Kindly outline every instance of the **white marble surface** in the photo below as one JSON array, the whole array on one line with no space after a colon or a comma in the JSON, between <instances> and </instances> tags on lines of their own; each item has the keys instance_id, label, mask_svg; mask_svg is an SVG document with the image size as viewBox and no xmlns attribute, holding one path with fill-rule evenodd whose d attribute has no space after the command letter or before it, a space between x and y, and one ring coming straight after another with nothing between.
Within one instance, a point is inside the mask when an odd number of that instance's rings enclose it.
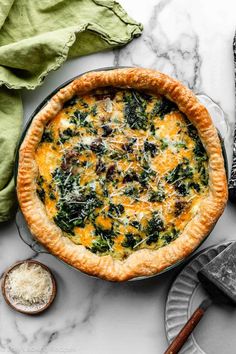
<instances>
[{"instance_id":1,"label":"white marble surface","mask_svg":"<svg viewBox=\"0 0 236 354\"><path fill-rule=\"evenodd\" d=\"M159 354L163 353L167 345L164 328L164 309L167 292L176 271L159 277L143 281L115 284L90 278L70 268L51 256L41 254L38 259L51 267L55 274L58 284L58 295L51 309L39 317L28 317L10 310L0 296L0 353L62 353L103 354L114 353ZM232 57L232 41L236 24L236 0L148 0L144 1L120 0L130 15L143 23L145 29L142 36L123 49L97 54L67 62L61 69L48 75L43 86L32 92L24 92L24 106L26 119L45 96L55 87L69 78L89 69L113 65L136 65L158 69L176 77L195 91L206 93L219 103L223 109L232 132L235 118L233 62ZM36 256L18 237L14 223L8 223L0 227L0 247L1 253L0 272L17 260ZM233 206L228 205L224 214L203 247L227 239L235 239L235 219L236 211ZM230 134L226 143L228 156L230 161L232 138Z\"/></svg>"}]
</instances>

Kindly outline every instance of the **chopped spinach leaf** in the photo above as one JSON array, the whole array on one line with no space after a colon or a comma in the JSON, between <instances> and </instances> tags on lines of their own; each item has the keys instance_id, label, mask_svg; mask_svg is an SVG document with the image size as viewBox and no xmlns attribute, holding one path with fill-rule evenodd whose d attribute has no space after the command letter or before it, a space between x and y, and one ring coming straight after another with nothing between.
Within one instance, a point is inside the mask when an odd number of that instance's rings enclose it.
<instances>
[{"instance_id":1,"label":"chopped spinach leaf","mask_svg":"<svg viewBox=\"0 0 236 354\"><path fill-rule=\"evenodd\" d=\"M109 194L108 191L106 183L106 180L103 178L99 178L99 182L102 188L103 193L104 197L108 197Z\"/></svg>"},{"instance_id":2,"label":"chopped spinach leaf","mask_svg":"<svg viewBox=\"0 0 236 354\"><path fill-rule=\"evenodd\" d=\"M148 225L146 231L148 238L146 242L147 245L150 245L155 242L159 239L159 233L164 230L164 223L160 216L158 212L153 212L152 214L152 218L149 220Z\"/></svg>"},{"instance_id":3,"label":"chopped spinach leaf","mask_svg":"<svg viewBox=\"0 0 236 354\"><path fill-rule=\"evenodd\" d=\"M72 226L69 222L69 220L67 214L67 213L62 210L61 209L53 219L57 226L62 230L70 234L74 235L73 229L74 227L74 223Z\"/></svg>"},{"instance_id":4,"label":"chopped spinach leaf","mask_svg":"<svg viewBox=\"0 0 236 354\"><path fill-rule=\"evenodd\" d=\"M138 188L135 188L137 187L130 185L132 186L127 187L124 192L125 195L135 197L133 198L138 198L139 196L139 192Z\"/></svg>"},{"instance_id":5,"label":"chopped spinach leaf","mask_svg":"<svg viewBox=\"0 0 236 354\"><path fill-rule=\"evenodd\" d=\"M69 100L64 103L63 108L67 108L73 106L77 103L78 98L79 97L75 96L73 97Z\"/></svg>"},{"instance_id":6,"label":"chopped spinach leaf","mask_svg":"<svg viewBox=\"0 0 236 354\"><path fill-rule=\"evenodd\" d=\"M194 140L197 141L195 140L199 140L199 138L197 130L193 124L189 122L189 121L186 117L185 120L187 124L188 135Z\"/></svg>"},{"instance_id":7,"label":"chopped spinach leaf","mask_svg":"<svg viewBox=\"0 0 236 354\"><path fill-rule=\"evenodd\" d=\"M155 156L157 152L157 148L155 144L147 141L147 139L144 143L144 151L146 152L150 152L151 156L151 157L155 157Z\"/></svg>"},{"instance_id":8,"label":"chopped spinach leaf","mask_svg":"<svg viewBox=\"0 0 236 354\"><path fill-rule=\"evenodd\" d=\"M155 136L156 132L156 130L155 126L153 122L150 122L150 130L151 134Z\"/></svg>"},{"instance_id":9,"label":"chopped spinach leaf","mask_svg":"<svg viewBox=\"0 0 236 354\"><path fill-rule=\"evenodd\" d=\"M92 106L90 111L91 115L95 117L97 114L97 105L96 104Z\"/></svg>"},{"instance_id":10,"label":"chopped spinach leaf","mask_svg":"<svg viewBox=\"0 0 236 354\"><path fill-rule=\"evenodd\" d=\"M48 187L48 195L51 200L56 200L55 191L55 190L51 184L49 184Z\"/></svg>"},{"instance_id":11,"label":"chopped spinach leaf","mask_svg":"<svg viewBox=\"0 0 236 354\"><path fill-rule=\"evenodd\" d=\"M163 188L159 188L157 191L153 190L150 192L149 199L150 202L160 202L164 200L165 198L165 192Z\"/></svg>"},{"instance_id":12,"label":"chopped spinach leaf","mask_svg":"<svg viewBox=\"0 0 236 354\"><path fill-rule=\"evenodd\" d=\"M42 175L40 175L37 180L37 187L36 191L39 198L44 204L45 201L45 192L43 187L44 179Z\"/></svg>"},{"instance_id":13,"label":"chopped spinach leaf","mask_svg":"<svg viewBox=\"0 0 236 354\"><path fill-rule=\"evenodd\" d=\"M116 204L110 203L109 209L109 213L110 213L115 216L121 216L123 214L124 210L124 208L122 204Z\"/></svg>"},{"instance_id":14,"label":"chopped spinach leaf","mask_svg":"<svg viewBox=\"0 0 236 354\"><path fill-rule=\"evenodd\" d=\"M86 121L87 115L88 117L88 112L86 111L81 111L77 109L77 110L73 112L73 114L70 118L70 122L79 126L84 127L90 126L90 124Z\"/></svg>"},{"instance_id":15,"label":"chopped spinach leaf","mask_svg":"<svg viewBox=\"0 0 236 354\"><path fill-rule=\"evenodd\" d=\"M44 203L45 201L45 192L43 188L37 188L37 194L40 200Z\"/></svg>"},{"instance_id":16,"label":"chopped spinach leaf","mask_svg":"<svg viewBox=\"0 0 236 354\"><path fill-rule=\"evenodd\" d=\"M126 173L123 179L123 183L131 182L136 181L140 180L139 179L137 174L134 170L130 170L130 171Z\"/></svg>"},{"instance_id":17,"label":"chopped spinach leaf","mask_svg":"<svg viewBox=\"0 0 236 354\"><path fill-rule=\"evenodd\" d=\"M165 115L170 113L178 109L177 105L173 102L169 100L165 97L164 97L160 99L160 100L156 102L152 111L151 114L152 117L159 116L160 116L161 119L163 119Z\"/></svg>"},{"instance_id":18,"label":"chopped spinach leaf","mask_svg":"<svg viewBox=\"0 0 236 354\"><path fill-rule=\"evenodd\" d=\"M160 144L161 142L160 148L162 151L166 149L168 146L169 145L167 140L165 139L160 139Z\"/></svg>"},{"instance_id":19,"label":"chopped spinach leaf","mask_svg":"<svg viewBox=\"0 0 236 354\"><path fill-rule=\"evenodd\" d=\"M143 170L139 176L139 182L143 187L147 187L148 181L149 183L150 178L156 176L156 172L149 167L148 168L145 164Z\"/></svg>"},{"instance_id":20,"label":"chopped spinach leaf","mask_svg":"<svg viewBox=\"0 0 236 354\"><path fill-rule=\"evenodd\" d=\"M158 241L159 237L159 232L154 232L152 235L148 236L148 238L146 242L147 245L151 245L152 243L156 243Z\"/></svg>"},{"instance_id":21,"label":"chopped spinach leaf","mask_svg":"<svg viewBox=\"0 0 236 354\"><path fill-rule=\"evenodd\" d=\"M141 230L141 224L136 220L132 221L131 221L130 225L134 227L139 230Z\"/></svg>"},{"instance_id":22,"label":"chopped spinach leaf","mask_svg":"<svg viewBox=\"0 0 236 354\"><path fill-rule=\"evenodd\" d=\"M199 183L194 182L190 182L189 184L189 188L193 188L196 192L200 192L200 187Z\"/></svg>"},{"instance_id":23,"label":"chopped spinach leaf","mask_svg":"<svg viewBox=\"0 0 236 354\"><path fill-rule=\"evenodd\" d=\"M91 252L96 253L104 253L110 251L114 242L114 241L110 239L106 239L101 237L97 238L95 239L97 240L93 240L92 244L93 245L89 248Z\"/></svg>"},{"instance_id":24,"label":"chopped spinach leaf","mask_svg":"<svg viewBox=\"0 0 236 354\"><path fill-rule=\"evenodd\" d=\"M42 185L44 182L45 181L42 175L40 175L37 180L37 184L40 186L42 186Z\"/></svg>"},{"instance_id":25,"label":"chopped spinach leaf","mask_svg":"<svg viewBox=\"0 0 236 354\"><path fill-rule=\"evenodd\" d=\"M187 148L186 143L184 142L180 142L182 141L178 142L174 143L174 144L178 151L182 148L186 150Z\"/></svg>"},{"instance_id":26,"label":"chopped spinach leaf","mask_svg":"<svg viewBox=\"0 0 236 354\"><path fill-rule=\"evenodd\" d=\"M179 230L175 229L177 228L172 228L171 230L166 232L162 234L161 239L165 240L164 241L164 245L163 246L168 244L176 239L179 235Z\"/></svg>"},{"instance_id":27,"label":"chopped spinach leaf","mask_svg":"<svg viewBox=\"0 0 236 354\"><path fill-rule=\"evenodd\" d=\"M166 177L166 181L169 183L174 183L181 179L182 180L193 177L193 170L191 166L190 167L189 162L186 158L184 161L184 162L178 164L174 169L170 171Z\"/></svg>"},{"instance_id":28,"label":"chopped spinach leaf","mask_svg":"<svg viewBox=\"0 0 236 354\"><path fill-rule=\"evenodd\" d=\"M193 151L195 155L196 159L196 160L201 161L207 161L207 155L204 147L201 141L200 140L199 138L197 141L196 139L196 143Z\"/></svg>"},{"instance_id":29,"label":"chopped spinach leaf","mask_svg":"<svg viewBox=\"0 0 236 354\"><path fill-rule=\"evenodd\" d=\"M174 185L175 188L181 196L185 196L189 194L189 188L188 184L181 181L177 181Z\"/></svg>"},{"instance_id":30,"label":"chopped spinach leaf","mask_svg":"<svg viewBox=\"0 0 236 354\"><path fill-rule=\"evenodd\" d=\"M73 234L73 230L76 225L84 228L85 222L88 218L92 218L94 212L97 207L101 207L103 204L101 200L97 196L96 192L88 185L81 187L79 185L79 175L74 175L69 171L64 171L58 167L53 174L53 178L58 189L60 193L60 196L57 205L58 212L54 218L55 223L64 231L68 233Z\"/></svg>"},{"instance_id":31,"label":"chopped spinach leaf","mask_svg":"<svg viewBox=\"0 0 236 354\"><path fill-rule=\"evenodd\" d=\"M75 186L75 187L79 185L79 176L75 176L71 174L68 170L65 170L65 171L60 168L56 168L52 174L53 179L55 182L62 196L67 193L73 191L73 187Z\"/></svg>"},{"instance_id":32,"label":"chopped spinach leaf","mask_svg":"<svg viewBox=\"0 0 236 354\"><path fill-rule=\"evenodd\" d=\"M49 197L51 200L55 200L56 198L56 197L53 191L50 191L49 193Z\"/></svg>"},{"instance_id":33,"label":"chopped spinach leaf","mask_svg":"<svg viewBox=\"0 0 236 354\"><path fill-rule=\"evenodd\" d=\"M139 91L139 94L141 98L144 98L142 99L148 102L151 102L153 98L153 96L152 95L147 93L143 91Z\"/></svg>"},{"instance_id":34,"label":"chopped spinach leaf","mask_svg":"<svg viewBox=\"0 0 236 354\"><path fill-rule=\"evenodd\" d=\"M118 151L112 151L110 155L110 158L113 160L120 160L125 159L123 158L127 155L125 153Z\"/></svg>"},{"instance_id":35,"label":"chopped spinach leaf","mask_svg":"<svg viewBox=\"0 0 236 354\"><path fill-rule=\"evenodd\" d=\"M71 128L69 128L65 129L62 133L60 131L59 135L59 139L58 144L62 143L63 144L68 140L75 135L75 131L74 133Z\"/></svg>"},{"instance_id":36,"label":"chopped spinach leaf","mask_svg":"<svg viewBox=\"0 0 236 354\"><path fill-rule=\"evenodd\" d=\"M100 226L99 227L96 223L94 226L95 226L95 234L102 237L104 239L110 239L115 235L113 229L105 229Z\"/></svg>"},{"instance_id":37,"label":"chopped spinach leaf","mask_svg":"<svg viewBox=\"0 0 236 354\"><path fill-rule=\"evenodd\" d=\"M122 246L128 248L134 249L135 247L142 239L139 235L131 234L133 233L129 233L125 235L125 239L122 243Z\"/></svg>"},{"instance_id":38,"label":"chopped spinach leaf","mask_svg":"<svg viewBox=\"0 0 236 354\"><path fill-rule=\"evenodd\" d=\"M164 228L164 223L160 216L158 212L153 212L152 214L152 218L150 219L148 223L147 230L146 230L148 235L153 234L153 233L162 231Z\"/></svg>"},{"instance_id":39,"label":"chopped spinach leaf","mask_svg":"<svg viewBox=\"0 0 236 354\"><path fill-rule=\"evenodd\" d=\"M122 146L121 146L123 150L129 153L132 153L133 151L133 147L134 143L138 140L136 138L132 138L126 143L122 144Z\"/></svg>"},{"instance_id":40,"label":"chopped spinach leaf","mask_svg":"<svg viewBox=\"0 0 236 354\"><path fill-rule=\"evenodd\" d=\"M200 163L199 170L201 178L201 183L205 186L209 185L208 184L209 178L209 174L204 164L202 163L201 165Z\"/></svg>"},{"instance_id":41,"label":"chopped spinach leaf","mask_svg":"<svg viewBox=\"0 0 236 354\"><path fill-rule=\"evenodd\" d=\"M57 204L58 212L54 219L55 223L64 231L68 233L74 234L73 230L75 226L84 227L86 219L91 215L92 215L96 208L102 206L102 202L98 199L95 192L91 191L87 191L79 196L75 196L73 200L71 195L70 200L65 200L61 198Z\"/></svg>"},{"instance_id":42,"label":"chopped spinach leaf","mask_svg":"<svg viewBox=\"0 0 236 354\"><path fill-rule=\"evenodd\" d=\"M43 135L42 136L41 142L53 142L53 135L51 130L46 128L44 131Z\"/></svg>"},{"instance_id":43,"label":"chopped spinach leaf","mask_svg":"<svg viewBox=\"0 0 236 354\"><path fill-rule=\"evenodd\" d=\"M131 129L141 129L146 130L147 128L148 119L146 111L147 102L141 96L137 91L131 91L129 92L124 94L124 100L125 104L124 111L124 115L127 122Z\"/></svg>"}]
</instances>

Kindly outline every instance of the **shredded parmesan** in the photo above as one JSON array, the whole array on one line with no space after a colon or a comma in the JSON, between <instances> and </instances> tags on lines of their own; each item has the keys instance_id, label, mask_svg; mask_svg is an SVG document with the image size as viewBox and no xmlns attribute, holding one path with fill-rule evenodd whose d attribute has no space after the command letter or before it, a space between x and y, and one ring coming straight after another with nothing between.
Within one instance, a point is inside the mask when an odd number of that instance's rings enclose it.
<instances>
[{"instance_id":1,"label":"shredded parmesan","mask_svg":"<svg viewBox=\"0 0 236 354\"><path fill-rule=\"evenodd\" d=\"M37 264L32 264L25 262L20 265L9 272L6 281L6 289L10 297L14 300L16 304L29 305L39 303L47 303L52 295L52 280L50 274L41 266Z\"/></svg>"}]
</instances>

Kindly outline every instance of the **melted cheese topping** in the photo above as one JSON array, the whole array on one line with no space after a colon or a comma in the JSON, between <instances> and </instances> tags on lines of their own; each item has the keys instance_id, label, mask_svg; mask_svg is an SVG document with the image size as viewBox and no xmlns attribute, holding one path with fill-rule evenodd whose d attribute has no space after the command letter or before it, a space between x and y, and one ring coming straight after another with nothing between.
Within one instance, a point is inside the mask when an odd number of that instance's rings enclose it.
<instances>
[{"instance_id":1,"label":"melted cheese topping","mask_svg":"<svg viewBox=\"0 0 236 354\"><path fill-rule=\"evenodd\" d=\"M146 248L156 249L165 245L177 238L196 213L202 199L208 192L208 183L207 156L196 130L175 104L163 97L130 90L118 90L106 88L81 97L75 97L64 105L63 109L46 127L36 153L36 159L39 170L37 193L44 204L49 218L55 222L74 243L83 245L98 254L110 254L115 257L122 258L139 249Z\"/></svg>"}]
</instances>

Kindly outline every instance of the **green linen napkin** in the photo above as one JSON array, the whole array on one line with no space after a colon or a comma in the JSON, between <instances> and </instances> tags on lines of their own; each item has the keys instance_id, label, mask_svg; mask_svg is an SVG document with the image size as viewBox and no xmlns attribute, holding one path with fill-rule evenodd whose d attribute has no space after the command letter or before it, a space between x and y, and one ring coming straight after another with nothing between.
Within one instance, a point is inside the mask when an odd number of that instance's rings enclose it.
<instances>
[{"instance_id":1,"label":"green linen napkin","mask_svg":"<svg viewBox=\"0 0 236 354\"><path fill-rule=\"evenodd\" d=\"M0 131L0 222L7 221L12 215L15 204L15 197L13 177L13 170L15 147L21 130L22 114L22 104L18 89L24 88L33 89L42 83L43 79L51 70L55 70L61 66L66 59L124 45L142 33L142 25L132 20L118 3L112 0L42 0L38 1L30 0L0 0L0 7Z\"/></svg>"}]
</instances>

